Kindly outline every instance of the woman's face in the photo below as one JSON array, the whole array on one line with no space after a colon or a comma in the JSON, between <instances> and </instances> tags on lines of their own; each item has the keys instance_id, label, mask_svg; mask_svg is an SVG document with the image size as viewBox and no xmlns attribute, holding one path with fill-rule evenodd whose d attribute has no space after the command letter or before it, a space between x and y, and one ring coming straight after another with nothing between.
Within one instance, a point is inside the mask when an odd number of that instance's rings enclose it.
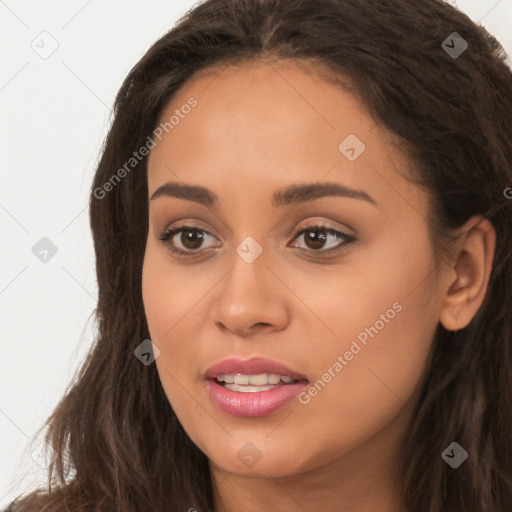
<instances>
[{"instance_id":1,"label":"woman's face","mask_svg":"<svg viewBox=\"0 0 512 512\"><path fill-rule=\"evenodd\" d=\"M143 271L143 299L152 342L162 351L155 361L168 400L192 441L219 467L232 473L265 477L293 475L347 460L362 465L389 462L407 425L421 384L441 306L427 229L428 195L396 172L399 160L386 135L357 100L344 90L293 64L280 62L227 68L195 77L180 90L161 118L168 125L159 131L148 162L149 228ZM180 228L165 241L160 240L168 231ZM187 252L179 258L171 249Z\"/></svg>"}]
</instances>

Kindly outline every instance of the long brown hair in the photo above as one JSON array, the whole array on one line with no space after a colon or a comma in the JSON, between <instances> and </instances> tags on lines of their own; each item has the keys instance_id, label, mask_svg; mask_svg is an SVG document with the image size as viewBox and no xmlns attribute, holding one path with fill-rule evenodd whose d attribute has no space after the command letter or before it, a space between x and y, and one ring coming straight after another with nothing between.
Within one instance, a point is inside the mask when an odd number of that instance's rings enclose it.
<instances>
[{"instance_id":1,"label":"long brown hair","mask_svg":"<svg viewBox=\"0 0 512 512\"><path fill-rule=\"evenodd\" d=\"M468 327L454 334L439 325L432 346L432 363L403 448L400 480L405 508L412 512L510 512L512 505L512 188L512 73L500 44L484 29L452 6L436 0L208 0L188 12L177 25L153 45L127 76L115 101L115 114L90 191L90 217L95 249L99 296L96 311L99 329L91 352L46 424L46 441L55 454L48 468L48 489L38 489L10 504L8 511L109 511L126 512L184 510L194 508L201 512L215 509L207 457L189 440L166 398L154 364L146 366L133 356L135 348L149 336L141 294L141 273L148 227L146 157L104 193L98 192L151 136L166 105L181 86L198 70L271 57L323 64L335 75L349 78L354 93L367 105L372 116L397 137L415 172L414 180L427 186L436 199L431 232L439 258L448 245L446 234L476 214L483 214L496 228L497 244L488 291L482 307ZM468 452L468 459L455 471L442 460L441 452L455 440ZM457 57L447 49L454 47L454 31L468 44Z\"/></svg>"}]
</instances>

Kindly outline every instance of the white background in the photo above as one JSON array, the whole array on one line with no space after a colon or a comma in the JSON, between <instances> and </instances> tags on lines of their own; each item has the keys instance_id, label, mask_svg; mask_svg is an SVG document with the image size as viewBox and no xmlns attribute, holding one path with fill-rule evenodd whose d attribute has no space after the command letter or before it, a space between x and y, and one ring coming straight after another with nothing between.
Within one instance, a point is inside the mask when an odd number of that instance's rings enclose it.
<instances>
[{"instance_id":1,"label":"white background","mask_svg":"<svg viewBox=\"0 0 512 512\"><path fill-rule=\"evenodd\" d=\"M0 0L0 39L3 49L0 73L1 131L0 166L3 184L0 190L1 253L0 297L2 344L0 375L0 509L18 494L45 480L38 448L42 436L32 439L57 404L92 342L94 323L92 315L97 295L93 248L88 219L88 193L103 140L110 122L110 108L125 76L153 42L170 29L177 19L196 3L190 0L170 1L75 0L66 2ZM480 21L503 45L512 59L512 0L458 0L456 5L475 21ZM57 253L45 264L32 253L32 247L43 237L48 237L57 248ZM41 58L31 46L42 52L52 50L52 44L59 48L46 59Z\"/></svg>"}]
</instances>

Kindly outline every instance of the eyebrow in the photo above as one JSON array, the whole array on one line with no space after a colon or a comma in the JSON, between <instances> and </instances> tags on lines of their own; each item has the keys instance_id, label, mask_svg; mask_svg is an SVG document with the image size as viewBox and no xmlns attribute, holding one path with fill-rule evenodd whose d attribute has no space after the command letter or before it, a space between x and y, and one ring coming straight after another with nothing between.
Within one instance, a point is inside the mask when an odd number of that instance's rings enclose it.
<instances>
[{"instance_id":1,"label":"eyebrow","mask_svg":"<svg viewBox=\"0 0 512 512\"><path fill-rule=\"evenodd\" d=\"M310 201L328 196L333 196L360 199L377 206L377 202L372 197L362 190L358 190L333 182L327 182L323 183L301 184L294 184L285 188L275 191L272 197L272 206L277 207ZM173 197L190 201L209 207L218 207L219 203L219 198L215 193L208 189L201 186L193 185L188 185L177 182L168 182L156 189L150 199L151 201L161 197Z\"/></svg>"}]
</instances>

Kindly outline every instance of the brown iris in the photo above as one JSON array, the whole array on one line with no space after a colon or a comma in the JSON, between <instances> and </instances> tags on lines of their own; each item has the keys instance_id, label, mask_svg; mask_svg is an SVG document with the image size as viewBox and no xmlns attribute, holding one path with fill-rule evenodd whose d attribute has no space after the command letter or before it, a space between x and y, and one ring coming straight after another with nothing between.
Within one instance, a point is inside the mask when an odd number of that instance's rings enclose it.
<instances>
[{"instance_id":1,"label":"brown iris","mask_svg":"<svg viewBox=\"0 0 512 512\"><path fill-rule=\"evenodd\" d=\"M197 249L201 246L204 236L200 230L194 229L183 229L181 235L180 240L187 249Z\"/></svg>"},{"instance_id":2,"label":"brown iris","mask_svg":"<svg viewBox=\"0 0 512 512\"><path fill-rule=\"evenodd\" d=\"M322 248L325 243L326 239L326 230L320 229L313 229L309 230L304 230L304 237L305 241L311 248L316 249ZM319 235L315 233L320 233Z\"/></svg>"}]
</instances>

